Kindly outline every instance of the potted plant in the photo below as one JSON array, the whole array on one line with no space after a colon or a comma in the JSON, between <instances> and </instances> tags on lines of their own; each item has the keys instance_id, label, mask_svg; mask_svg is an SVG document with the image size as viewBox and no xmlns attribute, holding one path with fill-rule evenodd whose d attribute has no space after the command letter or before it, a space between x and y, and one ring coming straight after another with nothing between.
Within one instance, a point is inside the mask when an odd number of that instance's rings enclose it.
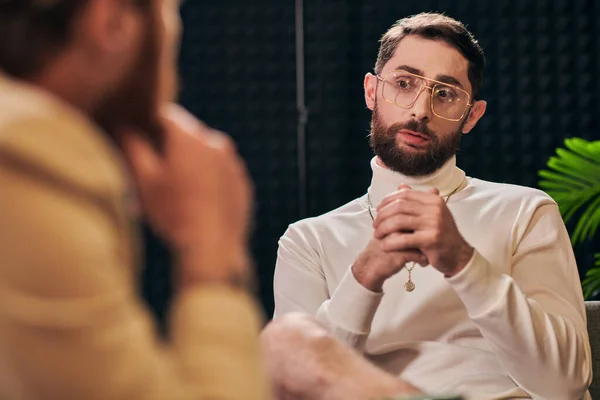
<instances>
[{"instance_id":1,"label":"potted plant","mask_svg":"<svg viewBox=\"0 0 600 400\"><path fill-rule=\"evenodd\" d=\"M585 241L592 240L598 232L600 225L600 141L588 141L575 137L564 140L565 147L558 148L555 155L548 160L546 169L539 171L540 180L539 187L546 191L558 204L560 211L565 223L573 226L570 233L572 245L576 246ZM585 299L589 300L600 294L600 247L594 257L595 263L588 269L582 284Z\"/></svg>"}]
</instances>

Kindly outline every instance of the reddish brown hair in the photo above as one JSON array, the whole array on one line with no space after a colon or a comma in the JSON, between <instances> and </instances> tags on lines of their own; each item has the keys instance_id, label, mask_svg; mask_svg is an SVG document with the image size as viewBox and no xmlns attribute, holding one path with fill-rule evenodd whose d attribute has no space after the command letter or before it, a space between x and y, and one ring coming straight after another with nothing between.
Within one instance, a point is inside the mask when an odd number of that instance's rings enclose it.
<instances>
[{"instance_id":1,"label":"reddish brown hair","mask_svg":"<svg viewBox=\"0 0 600 400\"><path fill-rule=\"evenodd\" d=\"M375 67L375 72L379 74L387 62L392 58L397 47L401 40L410 34L433 40L442 40L457 49L469 61L468 77L472 87L472 97L476 97L483 83L483 72L485 64L485 58L483 50L471 32L467 30L464 24L450 17L436 13L423 13L398 20L382 37Z\"/></svg>"}]
</instances>

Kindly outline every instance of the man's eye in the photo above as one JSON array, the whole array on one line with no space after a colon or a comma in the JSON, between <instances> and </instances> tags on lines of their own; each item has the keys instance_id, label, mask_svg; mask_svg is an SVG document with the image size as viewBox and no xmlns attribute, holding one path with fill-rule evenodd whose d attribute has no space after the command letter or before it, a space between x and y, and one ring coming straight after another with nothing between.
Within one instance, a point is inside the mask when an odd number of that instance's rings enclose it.
<instances>
[{"instance_id":1,"label":"man's eye","mask_svg":"<svg viewBox=\"0 0 600 400\"><path fill-rule=\"evenodd\" d=\"M413 84L412 79L403 77L399 77L401 78L397 78L396 82L396 86L401 89L406 90L410 90L412 89L414 85Z\"/></svg>"}]
</instances>

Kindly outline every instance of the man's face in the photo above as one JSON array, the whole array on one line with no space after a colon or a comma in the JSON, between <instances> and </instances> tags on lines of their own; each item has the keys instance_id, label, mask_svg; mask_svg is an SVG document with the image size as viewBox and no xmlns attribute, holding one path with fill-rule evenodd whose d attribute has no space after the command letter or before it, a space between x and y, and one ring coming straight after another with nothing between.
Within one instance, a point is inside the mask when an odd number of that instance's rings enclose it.
<instances>
[{"instance_id":1,"label":"man's face","mask_svg":"<svg viewBox=\"0 0 600 400\"><path fill-rule=\"evenodd\" d=\"M159 120L159 111L162 104L175 99L177 92L177 58L181 27L179 12L180 0L150 0L151 4L146 8L138 8L136 12L142 22L139 40L132 40L131 50L132 57L123 57L116 52L113 56L123 61L113 90L107 94L98 112L97 119L110 134L118 135L118 129L131 128L138 130L156 144L160 146L161 136L161 128ZM137 35L133 29L131 39Z\"/></svg>"},{"instance_id":2,"label":"man's face","mask_svg":"<svg viewBox=\"0 0 600 400\"><path fill-rule=\"evenodd\" d=\"M400 41L392 58L386 63L379 77L388 79L385 84L378 78L369 74L365 80L365 93L367 104L372 111L370 143L375 153L388 168L408 176L424 176L433 173L457 152L462 134L469 132L483 114L485 107L485 102L476 102L472 111L468 103L472 91L468 76L468 60L457 50L443 41L426 39L413 35L409 35ZM411 78L417 76L412 85L421 82L433 89L421 88L415 92L419 94L414 102L402 100L407 83L395 78L390 81L389 76L407 77ZM449 112L449 107L444 101L451 87L459 88L452 93L467 96L454 103L454 112ZM437 82L419 79L419 76L448 84L448 87L439 85L432 104L432 91ZM398 86L392 91L391 81ZM405 107L400 107L395 103L402 103Z\"/></svg>"}]
</instances>

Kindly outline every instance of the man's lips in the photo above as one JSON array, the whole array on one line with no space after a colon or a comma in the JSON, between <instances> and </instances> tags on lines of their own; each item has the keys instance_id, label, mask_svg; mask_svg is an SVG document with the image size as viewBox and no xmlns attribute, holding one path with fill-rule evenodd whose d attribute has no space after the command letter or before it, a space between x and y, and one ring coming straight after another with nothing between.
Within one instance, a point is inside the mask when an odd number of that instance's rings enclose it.
<instances>
[{"instance_id":1,"label":"man's lips","mask_svg":"<svg viewBox=\"0 0 600 400\"><path fill-rule=\"evenodd\" d=\"M422 133L410 130L403 129L397 132L396 138L406 145L415 148L423 148L431 143L431 139L430 139Z\"/></svg>"},{"instance_id":2,"label":"man's lips","mask_svg":"<svg viewBox=\"0 0 600 400\"><path fill-rule=\"evenodd\" d=\"M403 129L399 131L400 134L414 136L420 138L424 140L430 140L429 137L422 133L410 130L404 129Z\"/></svg>"}]
</instances>

